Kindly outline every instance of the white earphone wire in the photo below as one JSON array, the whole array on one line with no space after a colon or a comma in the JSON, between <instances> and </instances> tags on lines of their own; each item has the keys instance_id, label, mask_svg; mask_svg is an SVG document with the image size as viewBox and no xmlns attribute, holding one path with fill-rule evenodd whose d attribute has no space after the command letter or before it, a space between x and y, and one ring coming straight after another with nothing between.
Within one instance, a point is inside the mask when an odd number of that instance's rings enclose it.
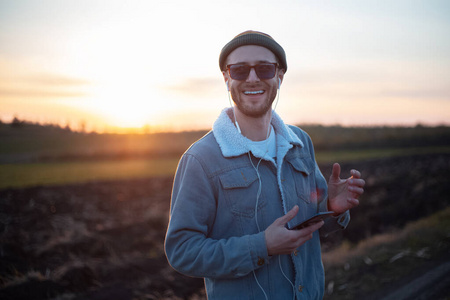
<instances>
[{"instance_id":1,"label":"white earphone wire","mask_svg":"<svg viewBox=\"0 0 450 300\"><path fill-rule=\"evenodd\" d=\"M259 160L256 166L254 164L251 158L250 151L248 153L249 160L257 175L259 184L258 191L256 196L255 211L255 220L258 232L262 232L261 231L258 220L258 207L260 195L261 195L262 183L261 177L259 173L259 167L264 157L268 153L269 147L269 139L272 127L269 121L268 132L267 130L266 141L267 145L266 150L262 157ZM228 82L227 83L227 90L228 98L230 105L233 110L234 118L234 122L239 133L241 133L241 131L238 123L236 117L234 110L234 106L231 100L231 93L229 89ZM295 300L295 289L294 285L286 275L283 270L281 264L281 254L279 257L279 266L283 276L289 282L293 289L294 298ZM259 282L254 269L253 269L253 274L256 282L258 286L263 293L266 300L268 300L268 297L264 289ZM279 101L280 91L281 79L279 79L278 84L278 89L275 104L273 111L275 111Z\"/></svg>"}]
</instances>

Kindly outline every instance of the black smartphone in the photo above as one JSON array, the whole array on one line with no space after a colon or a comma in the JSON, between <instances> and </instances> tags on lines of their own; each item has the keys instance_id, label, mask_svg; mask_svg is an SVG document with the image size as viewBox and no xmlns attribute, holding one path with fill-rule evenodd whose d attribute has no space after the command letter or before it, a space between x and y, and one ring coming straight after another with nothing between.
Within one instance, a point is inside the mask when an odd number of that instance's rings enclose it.
<instances>
[{"instance_id":1,"label":"black smartphone","mask_svg":"<svg viewBox=\"0 0 450 300\"><path fill-rule=\"evenodd\" d=\"M328 212L321 212L297 225L292 228L292 230L298 230L309 226L315 223L319 222L328 218L336 212L330 211L326 211Z\"/></svg>"}]
</instances>

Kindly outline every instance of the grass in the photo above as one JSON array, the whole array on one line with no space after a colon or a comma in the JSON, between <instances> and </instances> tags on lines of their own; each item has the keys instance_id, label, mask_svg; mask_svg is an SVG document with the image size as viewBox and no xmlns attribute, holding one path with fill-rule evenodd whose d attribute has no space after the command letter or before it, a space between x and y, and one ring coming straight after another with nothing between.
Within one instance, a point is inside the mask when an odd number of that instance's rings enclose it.
<instances>
[{"instance_id":1,"label":"grass","mask_svg":"<svg viewBox=\"0 0 450 300\"><path fill-rule=\"evenodd\" d=\"M27 163L5 164L0 164L0 189L7 188L17 188L41 185L57 185L79 183L97 180L111 180L120 179L141 178L157 176L173 176L175 172L179 157L174 158L137 158L110 160L90 160L37 163ZM324 152L317 152L316 156L318 163L325 163L355 161L374 158L418 154L450 153L450 147L430 147L426 148L378 149Z\"/></svg>"},{"instance_id":2,"label":"grass","mask_svg":"<svg viewBox=\"0 0 450 300\"><path fill-rule=\"evenodd\" d=\"M422 274L425 264L438 261L447 255L450 250L450 207L449 207L433 215L409 224L404 228L395 232L381 234L362 241L354 246L345 243L335 250L323 254L323 259L326 272L326 299L358 299L364 295L372 295L377 292L392 288L401 280L417 273Z\"/></svg>"},{"instance_id":3,"label":"grass","mask_svg":"<svg viewBox=\"0 0 450 300\"><path fill-rule=\"evenodd\" d=\"M322 151L316 153L316 158L319 163L346 162L351 161L357 161L370 159L375 158L384 158L401 156L410 155L423 154L427 154L450 153L450 146L442 146L440 147L421 147L399 148L377 149L353 150L331 151Z\"/></svg>"},{"instance_id":4,"label":"grass","mask_svg":"<svg viewBox=\"0 0 450 300\"><path fill-rule=\"evenodd\" d=\"M116 160L58 162L40 163L18 164L6 164L0 165L0 189L7 188L15 188L42 185L57 185L77 183L99 180L105 180L124 179L174 175L179 158L143 159Z\"/></svg>"}]
</instances>

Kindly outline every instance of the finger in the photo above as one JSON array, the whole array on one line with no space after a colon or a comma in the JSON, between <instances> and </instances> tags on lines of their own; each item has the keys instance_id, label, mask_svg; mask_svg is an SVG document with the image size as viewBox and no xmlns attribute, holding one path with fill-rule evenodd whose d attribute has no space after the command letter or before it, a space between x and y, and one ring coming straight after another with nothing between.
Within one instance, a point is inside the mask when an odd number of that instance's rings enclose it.
<instances>
[{"instance_id":1,"label":"finger","mask_svg":"<svg viewBox=\"0 0 450 300\"><path fill-rule=\"evenodd\" d=\"M275 223L279 225L283 225L284 226L286 224L296 216L299 210L299 209L298 205L295 205L290 211L283 216L275 220L274 224Z\"/></svg>"},{"instance_id":2,"label":"finger","mask_svg":"<svg viewBox=\"0 0 450 300\"><path fill-rule=\"evenodd\" d=\"M352 169L350 172L351 176L354 178L361 178L361 174L358 170Z\"/></svg>"},{"instance_id":3,"label":"finger","mask_svg":"<svg viewBox=\"0 0 450 300\"><path fill-rule=\"evenodd\" d=\"M349 187L354 187L363 188L365 185L365 181L362 179L350 179L349 181L348 179Z\"/></svg>"},{"instance_id":4,"label":"finger","mask_svg":"<svg viewBox=\"0 0 450 300\"><path fill-rule=\"evenodd\" d=\"M353 186L349 186L348 189L348 191L357 196L359 196L363 194L364 193L364 189L359 187Z\"/></svg>"},{"instance_id":5,"label":"finger","mask_svg":"<svg viewBox=\"0 0 450 300\"><path fill-rule=\"evenodd\" d=\"M332 173L330 177L330 180L337 181L340 179L340 175L341 169L340 165L338 163L334 163L333 166Z\"/></svg>"},{"instance_id":6,"label":"finger","mask_svg":"<svg viewBox=\"0 0 450 300\"><path fill-rule=\"evenodd\" d=\"M296 240L295 247L296 248L312 238L313 237L313 233L322 227L325 221L321 221L299 230L295 230L297 231L297 236Z\"/></svg>"},{"instance_id":7,"label":"finger","mask_svg":"<svg viewBox=\"0 0 450 300\"><path fill-rule=\"evenodd\" d=\"M358 200L354 198L350 198L346 200L348 201L347 202L353 206L354 207L359 205L359 200Z\"/></svg>"},{"instance_id":8,"label":"finger","mask_svg":"<svg viewBox=\"0 0 450 300\"><path fill-rule=\"evenodd\" d=\"M365 185L365 180L363 179L360 179L356 180L356 185L360 187L364 187Z\"/></svg>"},{"instance_id":9,"label":"finger","mask_svg":"<svg viewBox=\"0 0 450 300\"><path fill-rule=\"evenodd\" d=\"M290 230L289 232L291 236L289 245L286 250L282 253L285 254L289 254L291 253L300 246L309 240L313 238L313 233L321 227L324 223L325 222L321 221L299 230Z\"/></svg>"},{"instance_id":10,"label":"finger","mask_svg":"<svg viewBox=\"0 0 450 300\"><path fill-rule=\"evenodd\" d=\"M322 220L320 221L312 224L307 227L306 227L302 229L298 230L299 236L306 236L311 234L322 227L324 225L324 221Z\"/></svg>"}]
</instances>

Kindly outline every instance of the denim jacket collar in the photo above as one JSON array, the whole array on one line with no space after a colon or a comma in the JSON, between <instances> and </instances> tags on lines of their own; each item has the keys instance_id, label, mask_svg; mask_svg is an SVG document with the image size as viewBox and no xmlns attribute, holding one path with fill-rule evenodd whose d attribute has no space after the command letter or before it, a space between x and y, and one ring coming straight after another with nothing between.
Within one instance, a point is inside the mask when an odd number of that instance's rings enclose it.
<instances>
[{"instance_id":1,"label":"denim jacket collar","mask_svg":"<svg viewBox=\"0 0 450 300\"><path fill-rule=\"evenodd\" d=\"M233 157L248 153L250 150L250 140L238 132L231 119L233 116L233 108L224 108L218 118L213 125L213 133L224 157ZM277 143L278 152L280 151L280 147L286 149L291 148L293 145L303 147L303 143L298 137L282 120L275 111L272 111L272 118L271 123L275 130ZM259 157L265 156L261 153L253 153L254 156ZM279 156L280 152L276 154ZM281 155L284 156L285 152Z\"/></svg>"}]
</instances>

